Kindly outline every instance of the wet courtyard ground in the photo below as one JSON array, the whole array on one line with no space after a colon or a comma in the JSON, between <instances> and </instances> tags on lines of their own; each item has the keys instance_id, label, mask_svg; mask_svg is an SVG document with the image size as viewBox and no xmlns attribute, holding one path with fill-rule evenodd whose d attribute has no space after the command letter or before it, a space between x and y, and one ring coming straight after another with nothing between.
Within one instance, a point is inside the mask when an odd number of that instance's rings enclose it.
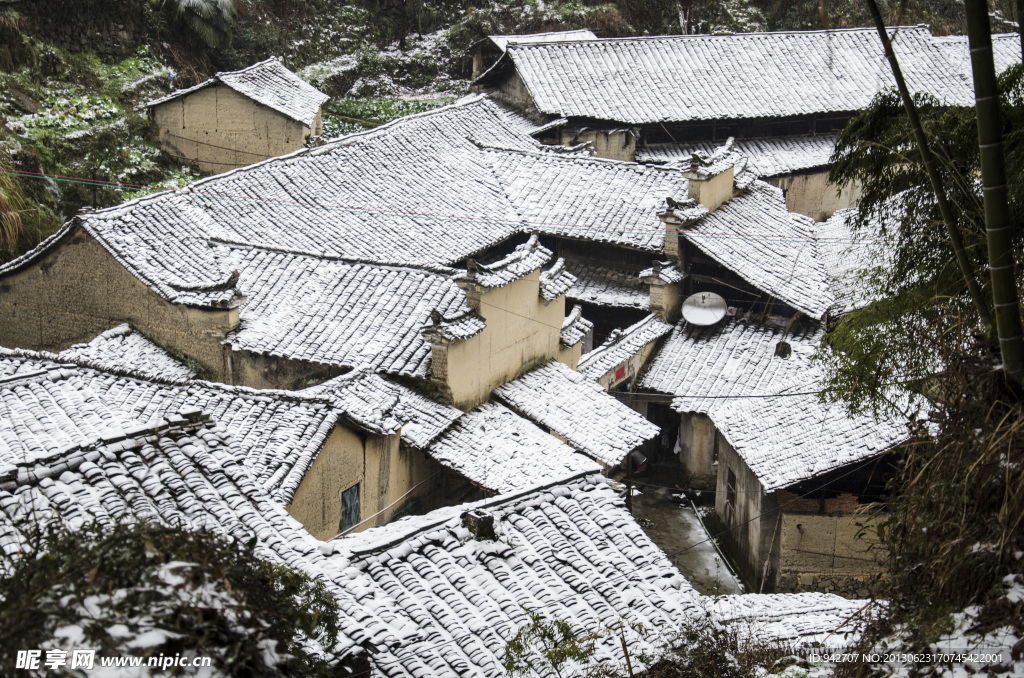
<instances>
[{"instance_id":1,"label":"wet courtyard ground","mask_svg":"<svg viewBox=\"0 0 1024 678\"><path fill-rule=\"evenodd\" d=\"M743 593L743 587L724 563L689 502L678 504L671 495L681 493L678 489L640 485L638 495L633 496L633 513L638 520L643 518L654 524L643 528L649 537L659 546L699 593L709 595Z\"/></svg>"}]
</instances>

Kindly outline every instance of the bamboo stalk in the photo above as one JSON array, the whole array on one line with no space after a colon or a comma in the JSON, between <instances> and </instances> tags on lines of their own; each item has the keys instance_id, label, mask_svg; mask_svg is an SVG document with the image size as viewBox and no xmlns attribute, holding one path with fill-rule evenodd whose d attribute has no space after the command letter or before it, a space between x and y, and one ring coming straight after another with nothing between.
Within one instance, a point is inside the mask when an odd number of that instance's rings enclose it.
<instances>
[{"instance_id":1,"label":"bamboo stalk","mask_svg":"<svg viewBox=\"0 0 1024 678\"><path fill-rule=\"evenodd\" d=\"M1016 10L1016 20L1020 37L1021 50L1022 54L1022 60L1024 60L1024 0L1016 0L1015 6Z\"/></svg>"},{"instance_id":2,"label":"bamboo stalk","mask_svg":"<svg viewBox=\"0 0 1024 678\"><path fill-rule=\"evenodd\" d=\"M866 0L872 14L910 123L946 228L950 243L953 249L969 294L982 322L987 326L992 325L992 317L985 297L977 281L973 266L967 254L962 236L957 227L952 208L944 191L933 154L930 149L915 105L908 89L879 10L876 0Z\"/></svg>"},{"instance_id":3,"label":"bamboo stalk","mask_svg":"<svg viewBox=\"0 0 1024 678\"><path fill-rule=\"evenodd\" d=\"M974 84L987 243L996 325L1005 375L1018 384L1024 383L1024 332L1021 321L1013 253L1012 225L1009 211L1006 172L1003 149L999 94L996 78L987 5L986 0L966 0L965 5Z\"/></svg>"}]
</instances>

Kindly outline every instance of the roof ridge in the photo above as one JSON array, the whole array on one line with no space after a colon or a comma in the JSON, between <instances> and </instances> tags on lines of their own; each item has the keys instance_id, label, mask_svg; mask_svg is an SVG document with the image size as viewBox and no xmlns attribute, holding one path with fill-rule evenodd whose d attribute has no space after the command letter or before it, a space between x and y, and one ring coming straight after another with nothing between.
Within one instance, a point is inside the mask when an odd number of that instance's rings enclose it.
<instances>
[{"instance_id":1,"label":"roof ridge","mask_svg":"<svg viewBox=\"0 0 1024 678\"><path fill-rule=\"evenodd\" d=\"M0 377L0 389L15 385L20 382L25 382L43 380L54 380L65 379L70 376L67 372L67 365L57 364L40 367L40 369Z\"/></svg>"},{"instance_id":2,"label":"roof ridge","mask_svg":"<svg viewBox=\"0 0 1024 678\"><path fill-rule=\"evenodd\" d=\"M690 39L694 40L715 39L727 39L739 37L757 37L783 35L810 35L844 33L864 33L877 34L875 28L865 27L849 27L832 29L735 32L707 34L672 34L649 36L633 36L587 39L564 41L509 43L507 51L541 47L559 46L568 47L582 43L593 44L670 41ZM887 26L886 28L891 31L928 29L930 35L930 24L915 24L913 25Z\"/></svg>"},{"instance_id":3,"label":"roof ridge","mask_svg":"<svg viewBox=\"0 0 1024 678\"><path fill-rule=\"evenodd\" d=\"M39 257L44 256L52 245L70 235L75 225L76 217L71 217L58 230L43 240L30 250L7 262L0 264L0 278L36 261Z\"/></svg>"},{"instance_id":4,"label":"roof ridge","mask_svg":"<svg viewBox=\"0 0 1024 678\"><path fill-rule=\"evenodd\" d=\"M421 525L403 524L408 518L393 523L372 528L346 537L353 540L391 530L399 536L380 543L373 543L363 548L346 544L344 538L339 544L348 551L353 559L373 555L390 549L409 540L415 535L419 535L436 530L464 513L474 510L489 509L493 510L513 504L522 504L527 497L538 494L558 486L568 486L595 485L605 481L596 471L583 471L574 475L544 484L475 501L442 508L434 512L438 517ZM591 477L596 477L595 482L587 482Z\"/></svg>"},{"instance_id":5,"label":"roof ridge","mask_svg":"<svg viewBox=\"0 0 1024 678\"><path fill-rule=\"evenodd\" d=\"M460 273L459 269L439 264L419 264L395 262L385 262L355 257L349 257L339 254L319 253L293 249L257 243L247 243L229 240L223 237L212 236L205 238L208 242L232 248L241 248L296 256L324 261L333 261L354 266L366 266L378 268L403 269L420 271L448 277Z\"/></svg>"},{"instance_id":6,"label":"roof ridge","mask_svg":"<svg viewBox=\"0 0 1024 678\"><path fill-rule=\"evenodd\" d=\"M684 170L675 167L608 158L590 155L571 155L567 153L562 153L547 151L541 148L537 149L516 149L493 145L478 144L482 151L486 153L504 153L534 157L540 159L555 159L565 161L581 161L599 165L605 165L626 168L636 172L645 172L651 170L664 171L668 173L684 175ZM584 142L581 146L590 142ZM563 147L567 148L577 148L575 147Z\"/></svg>"},{"instance_id":7,"label":"roof ridge","mask_svg":"<svg viewBox=\"0 0 1024 678\"><path fill-rule=\"evenodd\" d=\"M89 452L100 454L99 449L130 440L152 438L168 432L195 432L214 423L210 415L194 408L182 408L176 414L164 416L149 422L141 422L135 426L125 425L113 430L108 434L101 433L91 440L76 444L49 455L8 464L0 468L0 489L9 491L17 487L35 483L41 480L56 477L68 470L75 470L86 460ZM52 463L63 458L68 463L62 464ZM122 447L113 451L118 452L128 448Z\"/></svg>"},{"instance_id":8,"label":"roof ridge","mask_svg":"<svg viewBox=\"0 0 1024 678\"><path fill-rule=\"evenodd\" d=\"M232 71L216 71L208 80L218 78L223 75L232 75L244 73L272 62L276 62L284 65L282 61L275 56L272 56L262 61L256 62L244 68Z\"/></svg>"}]
</instances>

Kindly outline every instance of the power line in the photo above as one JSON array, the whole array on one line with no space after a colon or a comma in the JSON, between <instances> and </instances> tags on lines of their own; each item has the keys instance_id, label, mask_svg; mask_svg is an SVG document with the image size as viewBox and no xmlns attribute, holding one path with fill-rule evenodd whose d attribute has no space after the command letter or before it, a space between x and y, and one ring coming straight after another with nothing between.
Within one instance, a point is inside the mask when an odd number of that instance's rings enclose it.
<instances>
[{"instance_id":1,"label":"power line","mask_svg":"<svg viewBox=\"0 0 1024 678\"><path fill-rule=\"evenodd\" d=\"M223 150L255 156L262 159L266 159L273 156L269 156L265 153L259 153L231 147L222 146L199 140L181 136L162 129L162 134L195 144ZM213 163L216 164L225 164L223 163Z\"/></svg>"}]
</instances>

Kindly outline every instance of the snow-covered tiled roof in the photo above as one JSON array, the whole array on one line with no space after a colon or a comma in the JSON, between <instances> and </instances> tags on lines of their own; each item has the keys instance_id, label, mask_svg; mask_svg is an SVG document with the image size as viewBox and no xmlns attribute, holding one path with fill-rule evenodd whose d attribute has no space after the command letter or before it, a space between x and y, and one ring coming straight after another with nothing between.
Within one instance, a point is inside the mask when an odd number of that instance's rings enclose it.
<instances>
[{"instance_id":1,"label":"snow-covered tiled roof","mask_svg":"<svg viewBox=\"0 0 1024 678\"><path fill-rule=\"evenodd\" d=\"M683 200L687 195L688 183L682 170L649 166L590 157L559 155L534 151L510 151L489 148L486 153L494 172L526 229L543 234L614 244L647 251L661 251L664 246L664 230L657 217L667 196Z\"/></svg>"},{"instance_id":2,"label":"snow-covered tiled roof","mask_svg":"<svg viewBox=\"0 0 1024 678\"><path fill-rule=\"evenodd\" d=\"M100 365L84 366L58 362L57 356L19 351L0 350L0 363L18 364L17 375L0 382L0 463L24 463L41 456L55 454L124 427L161 418L185 409L202 410L227 428L241 462L258 484L280 503L288 503L336 423L339 413L328 401L282 391L257 390L202 381L163 381L103 370Z\"/></svg>"},{"instance_id":3,"label":"snow-covered tiled roof","mask_svg":"<svg viewBox=\"0 0 1024 678\"><path fill-rule=\"evenodd\" d=\"M826 221L814 225L819 259L822 263L835 300L835 308L838 312L853 310L872 302L866 278L873 270L884 266L891 257L887 255L885 249L870 228L866 232L857 233L853 228L853 222L857 211L851 208L838 211Z\"/></svg>"},{"instance_id":4,"label":"snow-covered tiled roof","mask_svg":"<svg viewBox=\"0 0 1024 678\"><path fill-rule=\"evenodd\" d=\"M508 493L563 480L587 472L599 472L600 466L521 416L501 404L487 403L467 413L427 448L427 453L444 466L456 471L480 487L498 493Z\"/></svg>"},{"instance_id":5,"label":"snow-covered tiled roof","mask_svg":"<svg viewBox=\"0 0 1024 678\"><path fill-rule=\"evenodd\" d=\"M117 371L142 377L174 381L188 380L196 376L193 371L126 323L101 333L90 342L74 345L60 352L59 358L83 365L93 364L109 371Z\"/></svg>"},{"instance_id":6,"label":"snow-covered tiled roof","mask_svg":"<svg viewBox=\"0 0 1024 678\"><path fill-rule=\"evenodd\" d=\"M871 459L904 442L910 437L908 421L881 415L877 418L868 413L850 414L843 403L824 404L819 401L818 392L824 382L809 373L809 386L795 385L774 397L742 398L721 401L711 408L709 415L715 425L761 482L765 492L771 492L842 467Z\"/></svg>"},{"instance_id":7,"label":"snow-covered tiled roof","mask_svg":"<svg viewBox=\"0 0 1024 678\"><path fill-rule=\"evenodd\" d=\"M174 100L215 84L223 84L248 98L283 114L307 126L312 126L322 104L330 98L298 77L275 58L271 58L238 71L217 73L211 78L190 88L180 90L149 102L146 107L152 107Z\"/></svg>"},{"instance_id":8,"label":"snow-covered tiled roof","mask_svg":"<svg viewBox=\"0 0 1024 678\"><path fill-rule=\"evenodd\" d=\"M226 340L235 349L343 367L368 366L380 372L426 377L431 349L420 333L429 324L432 310L449 318L470 313L465 297L451 276L420 269L342 263L312 256L253 249L237 249L229 254L234 265L245 273L238 280L247 300L240 310L240 329Z\"/></svg>"},{"instance_id":9,"label":"snow-covered tiled roof","mask_svg":"<svg viewBox=\"0 0 1024 678\"><path fill-rule=\"evenodd\" d=\"M624 330L614 330L603 344L582 356L577 368L580 373L591 379L597 380L639 352L648 344L655 341L672 331L673 326L662 321L654 315L650 315Z\"/></svg>"},{"instance_id":10,"label":"snow-covered tiled roof","mask_svg":"<svg viewBox=\"0 0 1024 678\"><path fill-rule=\"evenodd\" d=\"M878 36L873 27L841 30L645 37L537 44L511 44L496 65L476 81L482 83L495 82L513 66L522 79L534 104L543 114L639 124L722 119L774 117L854 111L864 108L879 91L895 85ZM894 48L911 91L928 93L948 104L973 105L972 93L934 44L927 26L889 28Z\"/></svg>"},{"instance_id":11,"label":"snow-covered tiled roof","mask_svg":"<svg viewBox=\"0 0 1024 678\"><path fill-rule=\"evenodd\" d=\"M815 222L808 217L788 211L781 189L757 180L747 189L691 225L680 229L680 237L696 245L700 250L762 291L817 319L822 317L834 302L823 267L818 257L815 242Z\"/></svg>"},{"instance_id":12,"label":"snow-covered tiled roof","mask_svg":"<svg viewBox=\"0 0 1024 678\"><path fill-rule=\"evenodd\" d=\"M563 346L571 348L582 342L594 327L593 323L587 319L582 314L582 307L578 304L573 306L570 312L563 321L560 330L560 342Z\"/></svg>"},{"instance_id":13,"label":"snow-covered tiled roof","mask_svg":"<svg viewBox=\"0 0 1024 678\"><path fill-rule=\"evenodd\" d=\"M510 43L541 43L596 39L597 37L592 31L585 29L557 31L533 34L507 35L489 35L488 39L504 52Z\"/></svg>"},{"instance_id":14,"label":"snow-covered tiled roof","mask_svg":"<svg viewBox=\"0 0 1024 678\"><path fill-rule=\"evenodd\" d=\"M556 433L571 446L607 466L617 466L631 451L659 434L660 428L609 394L595 382L557 361L551 361L544 365L529 371L495 390L494 395L510 407L539 425Z\"/></svg>"},{"instance_id":15,"label":"snow-covered tiled roof","mask_svg":"<svg viewBox=\"0 0 1024 678\"><path fill-rule=\"evenodd\" d=\"M567 622L578 633L597 633L594 661L624 671L618 624L622 626L636 669L639 654L653 655L673 641L681 628L696 614L704 614L699 596L629 514L617 495L598 475L509 497L504 496L402 520L341 539L336 544L352 553L352 573L375 582L358 601L397 627L403 621L409 626L405 641L372 657L375 674L389 678L468 675L497 678L507 675L501 661L508 640L530 620L530 612ZM493 515L496 540L474 538L462 522L462 514L469 511ZM563 676L580 676L579 666L564 666Z\"/></svg>"},{"instance_id":16,"label":"snow-covered tiled roof","mask_svg":"<svg viewBox=\"0 0 1024 678\"><path fill-rule=\"evenodd\" d=\"M968 43L968 37L964 35L949 35L951 36L934 37L933 42L946 60L955 68L968 85L973 86L973 76ZM1020 35L1016 33L1007 33L991 35L996 74L1001 73L1012 65L1021 63L1021 50Z\"/></svg>"},{"instance_id":17,"label":"snow-covered tiled roof","mask_svg":"<svg viewBox=\"0 0 1024 678\"><path fill-rule=\"evenodd\" d=\"M427 445L463 414L460 410L434 400L406 386L389 381L365 368L361 368L299 392L306 395L328 398L351 419L367 430L378 429L382 432L391 432L400 427L402 440L415 448L421 449Z\"/></svg>"},{"instance_id":18,"label":"snow-covered tiled roof","mask_svg":"<svg viewBox=\"0 0 1024 678\"><path fill-rule=\"evenodd\" d=\"M779 594L748 594L717 596L706 596L702 600L714 620L742 638L755 639L759 642L777 642L786 646L809 646L817 644L831 648L849 647L859 636L857 623L850 622L858 612L862 613L861 619L868 619L872 614L863 614L868 601L852 600L833 594L814 592Z\"/></svg>"},{"instance_id":19,"label":"snow-covered tiled roof","mask_svg":"<svg viewBox=\"0 0 1024 678\"><path fill-rule=\"evenodd\" d=\"M782 328L729 318L711 327L696 327L682 321L660 347L641 379L642 387L674 395L672 408L680 412L695 412L706 414L762 483L764 491L773 491L846 465L869 459L905 441L909 437L907 421L889 415L850 414L842 404L826 405L817 396L824 384L824 373L811 359L823 335L821 325L794 326L784 338ZM791 348L788 357L776 356L776 348L783 339Z\"/></svg>"},{"instance_id":20,"label":"snow-covered tiled roof","mask_svg":"<svg viewBox=\"0 0 1024 678\"><path fill-rule=\"evenodd\" d=\"M701 327L680 321L649 362L640 383L643 388L677 396L672 406L681 411L706 412L723 397L732 396L779 393L796 383L804 390L814 390L817 372L812 370L811 360L823 331L817 323L796 324L784 338L784 328L775 324L766 325L728 317L714 325ZM793 350L789 358L775 357L776 345L784 339Z\"/></svg>"},{"instance_id":21,"label":"snow-covered tiled roof","mask_svg":"<svg viewBox=\"0 0 1024 678\"><path fill-rule=\"evenodd\" d=\"M621 307L648 310L650 306L650 295L648 287L638 277L636 273L583 262L569 261L567 266L577 278L576 282L566 294L567 299L603 306Z\"/></svg>"},{"instance_id":22,"label":"snow-covered tiled roof","mask_svg":"<svg viewBox=\"0 0 1024 678\"><path fill-rule=\"evenodd\" d=\"M814 136L803 135L740 139L735 140L735 148L749 159L748 169L762 177L770 177L826 167L835 146L837 135L823 134ZM650 144L637 152L637 162L669 163L673 166L687 167L693 152L712 153L720 147L720 142L703 142Z\"/></svg>"}]
</instances>

